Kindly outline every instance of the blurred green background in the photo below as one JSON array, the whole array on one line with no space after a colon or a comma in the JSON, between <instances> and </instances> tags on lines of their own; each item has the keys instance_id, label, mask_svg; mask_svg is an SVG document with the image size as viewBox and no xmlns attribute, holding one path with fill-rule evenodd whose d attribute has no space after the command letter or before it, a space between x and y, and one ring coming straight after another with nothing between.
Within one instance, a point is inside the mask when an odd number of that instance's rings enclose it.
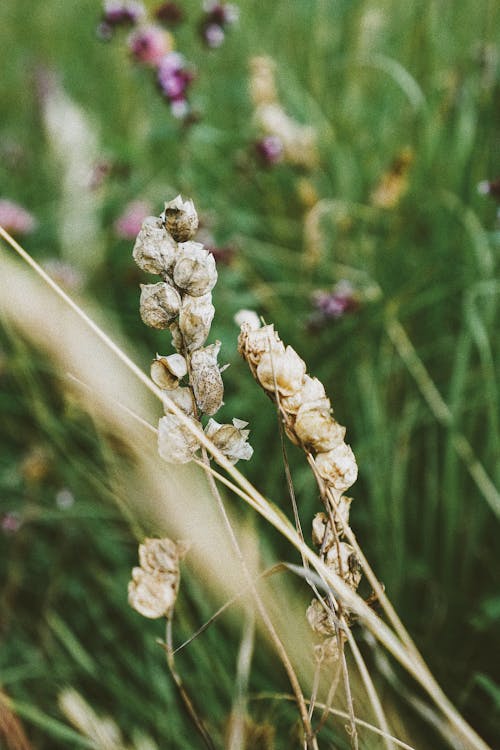
<instances>
[{"instance_id":1,"label":"blurred green background","mask_svg":"<svg viewBox=\"0 0 500 750\"><path fill-rule=\"evenodd\" d=\"M220 260L211 340L221 339L223 360L228 362L224 416L249 420L255 456L242 470L272 500L286 496L276 417L237 355L234 315L240 308L255 308L305 358L310 372L322 379L359 462L350 524L391 599L446 693L492 747L500 743L500 649L499 462L498 254L500 235L494 196L478 193L477 184L499 176L500 8L493 0L390 2L308 0L239 2L240 16L218 49L206 49L199 34L201 3L183 1L184 21L171 30L177 47L198 71L188 93L197 121L187 124L174 118L156 86L152 70L132 62L126 48L127 30L106 43L95 35L103 7L92 0L3 0L0 6L0 198L15 201L33 214L38 227L21 241L39 262L52 264L71 293L98 304L111 324L124 333L144 370L155 352L169 353L167 336L143 327L138 314L138 284L145 280L131 260L132 239L120 237L114 224L131 201L147 201L155 214L178 192L193 199ZM5 320L0 329L0 404L1 620L0 685L14 700L35 748L78 747L76 737L65 734L56 696L64 685L75 685L99 713L112 714L130 742L139 729L167 748L202 746L182 711L154 640L162 632L127 608L126 584L136 557L136 538L114 499L109 470L126 457L61 395L55 369ZM279 99L288 114L317 133L318 162L308 168L286 163L264 165L254 147L262 135L255 123L249 88L249 60L257 54L274 58ZM215 736L222 737L231 705L238 626L226 617L182 656L188 683L200 686ZM204 589L186 573L179 608L179 632L186 636L214 611ZM319 504L312 479L298 450L289 455L305 529ZM314 301L318 289L330 293L341 279L350 282L355 305L338 317L321 316ZM293 707L260 703L251 707L254 718L277 726L276 747L289 747ZM276 677L264 650L256 656L250 691L288 689ZM393 695L396 708L426 748L447 746ZM261 530L275 557L290 557L289 549ZM395 193L385 206L375 191L386 185Z\"/></svg>"}]
</instances>

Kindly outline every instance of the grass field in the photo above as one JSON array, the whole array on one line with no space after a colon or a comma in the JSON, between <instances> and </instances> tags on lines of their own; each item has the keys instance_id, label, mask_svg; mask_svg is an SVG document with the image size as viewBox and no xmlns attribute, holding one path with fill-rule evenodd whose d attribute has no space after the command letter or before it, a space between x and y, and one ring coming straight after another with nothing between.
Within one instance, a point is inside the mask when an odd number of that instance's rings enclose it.
<instances>
[{"instance_id":1,"label":"grass field","mask_svg":"<svg viewBox=\"0 0 500 750\"><path fill-rule=\"evenodd\" d=\"M16 233L21 244L147 373L154 353L171 353L169 335L144 327L138 312L139 284L146 280L131 258L134 236L116 224L133 200L148 204L137 210L157 214L179 193L194 200L202 221L200 240L214 249L220 279L213 292L215 315L210 341L220 340L226 391L222 417L248 420L254 457L238 469L292 521L276 414L237 353L236 313L242 308L255 309L306 362L308 371L322 380L360 466L350 521L359 543L440 686L463 717L492 749L500 744L500 595L499 590L500 450L498 293L500 134L500 6L490 0L433 1L241 0L238 23L227 24L222 46L209 49L200 35L201 2L183 1L184 20L168 30L195 75L187 90L188 115L177 118L157 86L155 67L132 60L124 28L106 42L95 33L103 12L98 0L4 0L0 5L0 197L26 208L37 224ZM191 534L197 542L182 565L182 580L174 620L174 641L182 643L234 593L231 566L210 536L213 509L197 469L172 467L156 458L155 439L121 410L118 400L155 425L162 409L55 298L2 240L0 248L0 475L1 555L0 748L195 748L204 746L181 701L158 643L165 626L142 618L127 605L127 584L143 536ZM177 668L217 747L302 748L296 705L280 696L291 692L285 673L245 599L245 606L230 608L177 656ZM457 737L425 692L378 648L365 628L355 624L352 628L395 736L417 750L459 747ZM307 126L315 147L285 145L275 163L266 150L271 133L256 113L255 56L273 59L277 102L292 124ZM280 561L301 565L299 552L229 491L223 498L259 571ZM285 571L267 584L271 613L288 645L310 638L304 616L309 594L305 581ZM60 707L61 692L75 688L100 716L112 716L123 737L87 739ZM306 541L319 498L314 479L300 450L288 444L287 453ZM330 719L317 738L321 748L350 748L345 718ZM371 709L348 656L356 713L373 724ZM247 738L238 745L228 739L239 700L246 702ZM296 646L306 698L313 688L304 648ZM359 727L359 748L385 747L374 733ZM68 371L92 388L69 382ZM16 715L27 738L15 735ZM343 691L334 707L347 710ZM159 3L147 2L151 19Z\"/></svg>"}]
</instances>

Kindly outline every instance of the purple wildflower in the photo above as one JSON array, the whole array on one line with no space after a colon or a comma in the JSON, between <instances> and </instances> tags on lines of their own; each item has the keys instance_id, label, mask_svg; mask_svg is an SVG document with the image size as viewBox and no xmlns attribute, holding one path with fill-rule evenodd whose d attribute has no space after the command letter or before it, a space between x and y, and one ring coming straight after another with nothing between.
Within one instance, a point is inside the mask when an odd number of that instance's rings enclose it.
<instances>
[{"instance_id":1,"label":"purple wildflower","mask_svg":"<svg viewBox=\"0 0 500 750\"><path fill-rule=\"evenodd\" d=\"M340 280L333 288L330 292L319 290L313 294L313 304L317 311L326 319L337 319L341 317L345 314L353 311L358 308L359 304L352 284L346 280Z\"/></svg>"},{"instance_id":2,"label":"purple wildflower","mask_svg":"<svg viewBox=\"0 0 500 750\"><path fill-rule=\"evenodd\" d=\"M277 136L273 135L269 135L263 137L255 143L255 147L257 155L265 165L270 166L278 163L283 160L284 150L283 141Z\"/></svg>"},{"instance_id":3,"label":"purple wildflower","mask_svg":"<svg viewBox=\"0 0 500 750\"><path fill-rule=\"evenodd\" d=\"M158 26L150 25L137 30L130 35L128 41L128 47L135 61L155 67L159 65L161 61L172 50L172 39L169 33L165 31Z\"/></svg>"},{"instance_id":4,"label":"purple wildflower","mask_svg":"<svg viewBox=\"0 0 500 750\"><path fill-rule=\"evenodd\" d=\"M219 25L215 23L210 23L208 24L203 24L201 30L202 36L207 46L212 49L215 49L219 47L223 44L225 37L224 29Z\"/></svg>"},{"instance_id":5,"label":"purple wildflower","mask_svg":"<svg viewBox=\"0 0 500 750\"><path fill-rule=\"evenodd\" d=\"M0 521L0 527L2 531L5 535L9 535L18 532L22 525L22 520L19 513L12 511L8 511L1 516Z\"/></svg>"},{"instance_id":6,"label":"purple wildflower","mask_svg":"<svg viewBox=\"0 0 500 750\"><path fill-rule=\"evenodd\" d=\"M158 83L163 96L170 102L172 114L176 117L183 118L189 113L189 107L186 95L187 90L194 76L191 70L188 69L184 56L176 52L171 52L162 58L158 67Z\"/></svg>"},{"instance_id":7,"label":"purple wildflower","mask_svg":"<svg viewBox=\"0 0 500 750\"><path fill-rule=\"evenodd\" d=\"M168 26L174 26L182 22L184 18L184 13L177 3L173 2L164 2L155 10L155 16L159 22L166 24Z\"/></svg>"},{"instance_id":8,"label":"purple wildflower","mask_svg":"<svg viewBox=\"0 0 500 750\"><path fill-rule=\"evenodd\" d=\"M123 212L116 220L113 226L115 234L122 239L130 240L135 239L141 228L143 220L152 213L152 208L150 204L144 201L137 200L128 203Z\"/></svg>"},{"instance_id":9,"label":"purple wildflower","mask_svg":"<svg viewBox=\"0 0 500 750\"><path fill-rule=\"evenodd\" d=\"M143 3L135 0L122 1L118 0L107 0L104 4L104 8L102 20L106 24L111 27L123 25L133 25L137 23L145 16L145 9Z\"/></svg>"},{"instance_id":10,"label":"purple wildflower","mask_svg":"<svg viewBox=\"0 0 500 750\"><path fill-rule=\"evenodd\" d=\"M223 44L225 37L225 27L232 25L238 20L239 14L237 7L229 3L214 2L213 0L209 0L204 3L204 10L205 14L200 25L200 32L205 44L209 47L214 49L219 47Z\"/></svg>"},{"instance_id":11,"label":"purple wildflower","mask_svg":"<svg viewBox=\"0 0 500 750\"><path fill-rule=\"evenodd\" d=\"M18 204L7 199L0 199L0 225L8 232L14 235L24 235L33 232L37 225L37 221L28 211Z\"/></svg>"}]
</instances>

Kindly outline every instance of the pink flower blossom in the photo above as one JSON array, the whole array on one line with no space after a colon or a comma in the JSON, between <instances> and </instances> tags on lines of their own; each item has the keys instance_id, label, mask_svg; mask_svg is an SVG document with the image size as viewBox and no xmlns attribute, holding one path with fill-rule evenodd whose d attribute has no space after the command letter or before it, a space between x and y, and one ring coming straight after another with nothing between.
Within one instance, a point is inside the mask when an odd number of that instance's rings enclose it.
<instances>
[{"instance_id":1,"label":"pink flower blossom","mask_svg":"<svg viewBox=\"0 0 500 750\"><path fill-rule=\"evenodd\" d=\"M170 34L154 24L135 30L128 38L128 47L133 57L137 62L156 67L160 62L172 49L172 38Z\"/></svg>"},{"instance_id":2,"label":"pink flower blossom","mask_svg":"<svg viewBox=\"0 0 500 750\"><path fill-rule=\"evenodd\" d=\"M24 235L33 232L37 225L37 221L28 211L18 204L7 199L0 199L0 224L5 230L14 235Z\"/></svg>"},{"instance_id":3,"label":"pink flower blossom","mask_svg":"<svg viewBox=\"0 0 500 750\"><path fill-rule=\"evenodd\" d=\"M152 213L152 208L150 204L144 201L135 200L129 203L125 208L122 214L118 217L114 223L114 230L116 235L122 239L131 240L135 239L141 228L143 220Z\"/></svg>"}]
</instances>

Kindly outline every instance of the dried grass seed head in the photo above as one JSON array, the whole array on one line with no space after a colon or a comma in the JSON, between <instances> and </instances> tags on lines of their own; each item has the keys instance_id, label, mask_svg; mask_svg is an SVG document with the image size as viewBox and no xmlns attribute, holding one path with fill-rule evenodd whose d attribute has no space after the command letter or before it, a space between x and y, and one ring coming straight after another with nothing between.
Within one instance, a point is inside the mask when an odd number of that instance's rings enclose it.
<instances>
[{"instance_id":1,"label":"dried grass seed head","mask_svg":"<svg viewBox=\"0 0 500 750\"><path fill-rule=\"evenodd\" d=\"M319 408L325 409L329 411L331 407L330 402L327 398L323 384L318 378L312 378L306 373L300 390L288 397L283 397L281 401L281 405L288 414L296 414L302 406L308 405L314 403Z\"/></svg>"},{"instance_id":2,"label":"dried grass seed head","mask_svg":"<svg viewBox=\"0 0 500 750\"><path fill-rule=\"evenodd\" d=\"M181 355L177 353L167 356L157 355L151 366L151 377L154 383L161 389L170 390L177 388L181 379L187 374L187 364L185 358Z\"/></svg>"},{"instance_id":3,"label":"dried grass seed head","mask_svg":"<svg viewBox=\"0 0 500 750\"><path fill-rule=\"evenodd\" d=\"M184 201L180 194L172 201L165 203L165 207L160 219L174 239L179 242L184 242L192 238L195 234L198 228L198 216L193 201L189 199Z\"/></svg>"},{"instance_id":4,"label":"dried grass seed head","mask_svg":"<svg viewBox=\"0 0 500 750\"><path fill-rule=\"evenodd\" d=\"M278 389L280 396L291 396L300 391L303 384L306 368L305 362L299 356L291 346L287 346L283 352L276 347L262 355L256 371L257 377L260 383L265 389L273 392Z\"/></svg>"},{"instance_id":5,"label":"dried grass seed head","mask_svg":"<svg viewBox=\"0 0 500 750\"><path fill-rule=\"evenodd\" d=\"M294 428L297 436L302 444L311 448L317 452L326 452L333 449L343 443L346 429L335 421L328 410L314 407L314 404L306 404L300 407L295 420Z\"/></svg>"},{"instance_id":6,"label":"dried grass seed head","mask_svg":"<svg viewBox=\"0 0 500 750\"><path fill-rule=\"evenodd\" d=\"M159 420L158 431L158 450L162 459L169 463L180 464L187 463L192 460L196 452L201 447L197 438L188 427L181 423L176 415L172 413L168 413Z\"/></svg>"},{"instance_id":7,"label":"dried grass seed head","mask_svg":"<svg viewBox=\"0 0 500 750\"><path fill-rule=\"evenodd\" d=\"M179 243L178 250L178 254L173 273L173 280L177 286L191 296L198 297L206 294L212 290L216 283L218 278L214 256L205 249L202 244L194 242Z\"/></svg>"},{"instance_id":8,"label":"dried grass seed head","mask_svg":"<svg viewBox=\"0 0 500 750\"><path fill-rule=\"evenodd\" d=\"M253 328L248 322L242 323L240 334L238 340L238 351L250 364L254 366L258 365L263 354L272 350L278 352L284 352L284 345L280 340L278 335L274 328L273 324L263 326L257 329Z\"/></svg>"},{"instance_id":9,"label":"dried grass seed head","mask_svg":"<svg viewBox=\"0 0 500 750\"><path fill-rule=\"evenodd\" d=\"M205 429L205 433L229 460L233 465L239 460L249 460L253 454L253 448L247 441L250 431L246 429L248 423L238 419L234 418L231 424L221 424L212 419L210 419Z\"/></svg>"},{"instance_id":10,"label":"dried grass seed head","mask_svg":"<svg viewBox=\"0 0 500 750\"><path fill-rule=\"evenodd\" d=\"M212 321L215 313L215 309L212 303L211 293L198 297L193 297L187 294L183 297L179 317L179 328L183 338L186 348L191 352L203 346L209 334Z\"/></svg>"},{"instance_id":11,"label":"dried grass seed head","mask_svg":"<svg viewBox=\"0 0 500 750\"><path fill-rule=\"evenodd\" d=\"M353 485L357 478L358 469L354 455L350 446L343 443L334 449L324 453L319 453L315 458L316 467L320 476L330 485L336 490L343 492Z\"/></svg>"},{"instance_id":12,"label":"dried grass seed head","mask_svg":"<svg viewBox=\"0 0 500 750\"><path fill-rule=\"evenodd\" d=\"M217 343L193 351L191 355L191 382L197 405L201 412L210 416L216 413L222 405L223 401L224 389L222 378L217 360L221 345L220 341L215 342Z\"/></svg>"},{"instance_id":13,"label":"dried grass seed head","mask_svg":"<svg viewBox=\"0 0 500 750\"><path fill-rule=\"evenodd\" d=\"M133 251L133 257L138 266L144 271L158 275L168 273L174 262L177 248L175 242L165 229L161 221L158 217L148 217L142 222L142 227L136 239Z\"/></svg>"},{"instance_id":14,"label":"dried grass seed head","mask_svg":"<svg viewBox=\"0 0 500 750\"><path fill-rule=\"evenodd\" d=\"M140 309L140 314L142 319L145 324L153 328L160 329L166 329L179 313L181 302L181 297L175 288L166 282L160 282L156 284L141 284Z\"/></svg>"}]
</instances>

